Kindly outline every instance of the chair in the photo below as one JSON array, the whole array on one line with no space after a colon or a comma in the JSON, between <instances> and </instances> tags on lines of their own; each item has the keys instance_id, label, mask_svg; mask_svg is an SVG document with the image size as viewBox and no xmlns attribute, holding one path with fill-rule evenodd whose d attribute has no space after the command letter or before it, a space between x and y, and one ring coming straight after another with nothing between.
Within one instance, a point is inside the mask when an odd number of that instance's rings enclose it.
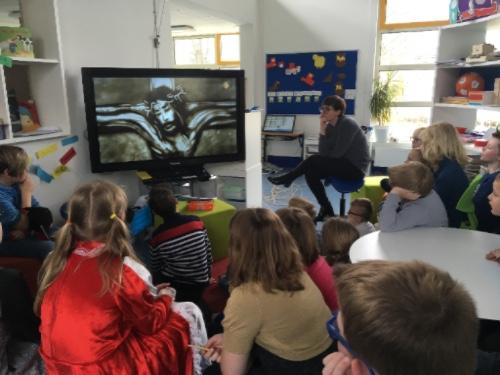
<instances>
[{"instance_id":1,"label":"chair","mask_svg":"<svg viewBox=\"0 0 500 375\"><path fill-rule=\"evenodd\" d=\"M337 191L341 194L340 205L340 216L345 216L345 194L355 192L359 190L364 184L364 178L356 180L345 180L334 177L326 177L324 184L325 186L330 185Z\"/></svg>"}]
</instances>

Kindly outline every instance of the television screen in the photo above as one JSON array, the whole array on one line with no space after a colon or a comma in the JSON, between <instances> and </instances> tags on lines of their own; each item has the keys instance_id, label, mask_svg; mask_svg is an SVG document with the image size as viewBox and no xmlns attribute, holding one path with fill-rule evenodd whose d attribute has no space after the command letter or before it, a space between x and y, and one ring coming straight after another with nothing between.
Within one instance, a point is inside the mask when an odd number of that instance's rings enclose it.
<instances>
[{"instance_id":1,"label":"television screen","mask_svg":"<svg viewBox=\"0 0 500 375\"><path fill-rule=\"evenodd\" d=\"M160 69L93 68L82 68L82 74L92 170L96 172L122 170L155 170L177 166L201 165L208 162L244 160L244 76L242 70Z\"/></svg>"}]
</instances>

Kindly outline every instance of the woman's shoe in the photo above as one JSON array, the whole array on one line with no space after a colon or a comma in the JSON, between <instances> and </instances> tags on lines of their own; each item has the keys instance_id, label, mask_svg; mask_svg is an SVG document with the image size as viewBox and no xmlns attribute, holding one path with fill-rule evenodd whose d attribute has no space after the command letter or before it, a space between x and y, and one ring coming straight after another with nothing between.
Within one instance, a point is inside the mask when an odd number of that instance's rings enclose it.
<instances>
[{"instance_id":1,"label":"woman's shoe","mask_svg":"<svg viewBox=\"0 0 500 375\"><path fill-rule=\"evenodd\" d=\"M315 223L324 221L326 218L335 216L334 213L333 209L330 205L330 207L321 207L319 212L314 221L315 221Z\"/></svg>"},{"instance_id":2,"label":"woman's shoe","mask_svg":"<svg viewBox=\"0 0 500 375\"><path fill-rule=\"evenodd\" d=\"M278 176L269 176L267 177L268 181L275 185L283 185L288 188L291 185L292 181L288 178L286 174Z\"/></svg>"}]
</instances>

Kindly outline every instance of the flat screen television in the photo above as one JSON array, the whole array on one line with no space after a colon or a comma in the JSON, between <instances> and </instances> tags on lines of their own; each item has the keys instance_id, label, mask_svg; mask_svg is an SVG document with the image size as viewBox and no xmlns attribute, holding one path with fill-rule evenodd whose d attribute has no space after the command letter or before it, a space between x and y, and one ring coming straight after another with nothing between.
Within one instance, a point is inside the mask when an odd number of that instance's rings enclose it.
<instances>
[{"instance_id":1,"label":"flat screen television","mask_svg":"<svg viewBox=\"0 0 500 375\"><path fill-rule=\"evenodd\" d=\"M201 167L206 163L236 161L245 159L244 92L244 72L239 70L169 69L112 68L83 67L82 76L90 155L92 172L98 172L128 170L165 171L169 173L181 170Z\"/></svg>"}]
</instances>

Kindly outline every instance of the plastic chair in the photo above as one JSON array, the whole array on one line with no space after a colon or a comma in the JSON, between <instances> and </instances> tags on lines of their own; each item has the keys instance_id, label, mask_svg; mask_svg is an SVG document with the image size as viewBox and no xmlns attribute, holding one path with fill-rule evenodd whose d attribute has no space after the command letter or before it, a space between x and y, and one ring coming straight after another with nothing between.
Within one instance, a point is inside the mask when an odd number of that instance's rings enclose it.
<instances>
[{"instance_id":1,"label":"plastic chair","mask_svg":"<svg viewBox=\"0 0 500 375\"><path fill-rule=\"evenodd\" d=\"M364 184L364 178L356 180L345 180L334 177L326 177L324 184L326 186L330 185L337 191L341 194L340 205L340 216L345 216L345 207L346 203L345 198L345 194L355 192L359 190Z\"/></svg>"}]
</instances>

